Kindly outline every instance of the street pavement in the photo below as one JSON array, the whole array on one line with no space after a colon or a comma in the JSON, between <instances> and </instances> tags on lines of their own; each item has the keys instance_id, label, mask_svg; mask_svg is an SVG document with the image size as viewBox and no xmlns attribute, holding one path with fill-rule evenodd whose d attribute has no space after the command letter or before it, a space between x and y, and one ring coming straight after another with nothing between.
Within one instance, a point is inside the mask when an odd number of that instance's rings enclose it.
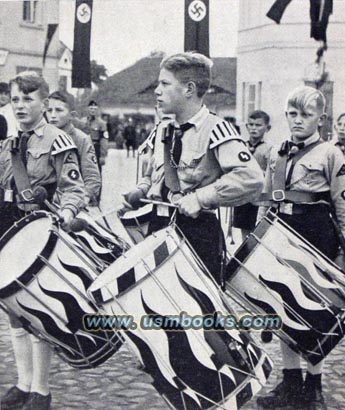
<instances>
[{"instance_id":1,"label":"street pavement","mask_svg":"<svg viewBox=\"0 0 345 410\"><path fill-rule=\"evenodd\" d=\"M57 410L79 409L84 410L120 410L124 409L135 410L164 410L169 408L165 402L152 386L150 376L141 370L138 360L125 344L120 350L101 366L90 370L80 370L74 369L62 361L57 356L53 357L50 375L50 382L53 399L52 409ZM103 170L103 187L101 205L103 213L107 214L107 220L116 234L128 239L116 215L115 208L120 203L121 193L126 192L136 183L136 176L137 162L136 158L126 158L126 152L110 149L106 164ZM327 358L324 368L324 393L328 403L328 410L340 410L345 409L345 388L344 384L345 368L344 360L345 354L345 344L344 339ZM6 390L16 382L16 371L8 328L8 323L6 314L0 310L0 395L4 394ZM281 361L279 351L279 341L276 336L271 343L263 346L274 363L274 369L267 383L262 392L268 391L276 384L281 372ZM242 410L258 410L254 398ZM231 245L232 249L240 243L240 236L238 231L234 230L236 245ZM254 339L259 341L259 334L252 332ZM98 209L92 209L95 216L99 214Z\"/></svg>"}]
</instances>

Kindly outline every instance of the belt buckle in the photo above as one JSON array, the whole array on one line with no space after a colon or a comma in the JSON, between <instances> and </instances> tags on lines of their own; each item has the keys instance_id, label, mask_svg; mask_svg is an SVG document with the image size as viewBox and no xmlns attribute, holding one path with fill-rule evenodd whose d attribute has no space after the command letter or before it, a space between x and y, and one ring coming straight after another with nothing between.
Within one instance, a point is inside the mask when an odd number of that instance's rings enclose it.
<instances>
[{"instance_id":1,"label":"belt buckle","mask_svg":"<svg viewBox=\"0 0 345 410\"><path fill-rule=\"evenodd\" d=\"M33 200L33 194L31 189L26 189L22 191L21 191L20 195L24 200L25 202L29 202Z\"/></svg>"},{"instance_id":2,"label":"belt buckle","mask_svg":"<svg viewBox=\"0 0 345 410\"><path fill-rule=\"evenodd\" d=\"M285 194L284 190L280 189L272 191L272 197L273 201L278 202L283 202L285 199Z\"/></svg>"}]
</instances>

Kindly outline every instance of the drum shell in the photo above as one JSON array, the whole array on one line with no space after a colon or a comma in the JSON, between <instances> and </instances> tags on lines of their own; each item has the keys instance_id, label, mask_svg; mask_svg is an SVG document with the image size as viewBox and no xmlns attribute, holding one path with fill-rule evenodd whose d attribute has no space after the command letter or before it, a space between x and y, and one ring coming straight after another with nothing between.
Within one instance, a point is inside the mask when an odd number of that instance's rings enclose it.
<instances>
[{"instance_id":1,"label":"drum shell","mask_svg":"<svg viewBox=\"0 0 345 410\"><path fill-rule=\"evenodd\" d=\"M74 242L67 233L61 231L46 212L37 212L20 221L1 238L0 251L2 268L9 266L11 261L5 260L11 252L7 250L12 247L17 249L19 254L25 257L28 251L28 244L19 240L25 230L32 232L36 241L40 242L39 232L44 239L48 236L48 242L42 242L42 251L34 258L30 257L33 262L23 273L9 280L7 284L0 287L0 300L10 312L16 315L21 321L26 329L51 344L62 359L72 366L79 368L88 368L95 367L102 363L113 354L120 347L121 343L116 332L109 333L103 332L89 333L84 330L82 319L84 314L96 314L98 310L94 303L88 298L87 289L93 281L94 275L84 255L80 257L80 253ZM50 230L49 234L44 236L46 229Z\"/></svg>"},{"instance_id":2,"label":"drum shell","mask_svg":"<svg viewBox=\"0 0 345 410\"><path fill-rule=\"evenodd\" d=\"M181 395L188 404L187 408L196 408L198 399L203 408L215 408L216 403L231 409L239 408L259 390L271 371L271 363L266 355L254 345L249 336L236 330L206 331L191 328L174 330L160 329L142 329L142 318L153 317L165 318L185 312L190 316L200 316L224 310L229 314L233 313L223 303L215 283L206 273L205 269L184 241L180 239L174 231L167 229L158 232L130 250L97 278L88 291L108 315L132 315L137 326L124 332L125 337L154 380L153 384L159 393L168 400L170 405L175 408L182 408ZM254 373L258 380L247 375L248 370ZM249 354L256 365L251 369ZM236 356L237 351L241 352L240 357ZM225 397L221 397L221 389ZM186 386L181 390L182 385Z\"/></svg>"},{"instance_id":3,"label":"drum shell","mask_svg":"<svg viewBox=\"0 0 345 410\"><path fill-rule=\"evenodd\" d=\"M334 265L302 238L295 233L276 217L271 216L260 223L249 237L236 252L227 267L226 278L226 286L231 295L252 314L278 314L282 319L282 329L276 334L292 348L302 354L304 358L315 365L323 359L336 345L343 338L344 330L343 326L345 299L344 287L330 277L333 275L341 277Z\"/></svg>"}]
</instances>

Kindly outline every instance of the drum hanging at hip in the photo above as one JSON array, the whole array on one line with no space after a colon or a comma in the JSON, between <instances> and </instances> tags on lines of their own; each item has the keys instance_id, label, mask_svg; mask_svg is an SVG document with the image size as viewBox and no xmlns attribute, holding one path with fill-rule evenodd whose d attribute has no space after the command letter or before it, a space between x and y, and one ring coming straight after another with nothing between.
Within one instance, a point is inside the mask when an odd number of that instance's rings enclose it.
<instances>
[{"instance_id":1,"label":"drum hanging at hip","mask_svg":"<svg viewBox=\"0 0 345 410\"><path fill-rule=\"evenodd\" d=\"M343 338L345 327L343 323L345 318L345 281L343 275L334 264L275 215L270 213L257 226L257 227L231 258L226 274L226 287L230 296L243 306L252 314L278 314L282 320L282 328L276 332L279 337L291 347L314 365L321 361L337 344Z\"/></svg>"},{"instance_id":2,"label":"drum hanging at hip","mask_svg":"<svg viewBox=\"0 0 345 410\"><path fill-rule=\"evenodd\" d=\"M1 268L0 283L0 300L9 312L13 313L22 321L24 328L53 345L60 357L73 367L80 368L88 368L95 367L106 360L118 350L122 343L117 332L106 332L102 331L88 332L84 329L82 319L85 314L96 314L98 310L94 303L88 298L87 289L98 274L93 261L80 251L75 241L65 232L60 229L53 215L39 210L27 216L16 223L0 240L0 264Z\"/></svg>"},{"instance_id":3,"label":"drum hanging at hip","mask_svg":"<svg viewBox=\"0 0 345 410\"><path fill-rule=\"evenodd\" d=\"M228 329L221 325L218 330L201 328L197 328L205 318L212 323L216 312L232 313L224 304L218 293L218 288L186 241L177 234L172 226L150 236L145 240L132 248L101 274L90 287L88 292L107 315L133 315L134 322L123 334L143 364L146 372L153 377L153 385L173 409L209 409L218 406L222 408L238 409L255 394L259 391L271 372L271 362L264 352L254 343L247 332L240 332L236 328ZM192 318L194 326L188 321L188 317Z\"/></svg>"}]
</instances>

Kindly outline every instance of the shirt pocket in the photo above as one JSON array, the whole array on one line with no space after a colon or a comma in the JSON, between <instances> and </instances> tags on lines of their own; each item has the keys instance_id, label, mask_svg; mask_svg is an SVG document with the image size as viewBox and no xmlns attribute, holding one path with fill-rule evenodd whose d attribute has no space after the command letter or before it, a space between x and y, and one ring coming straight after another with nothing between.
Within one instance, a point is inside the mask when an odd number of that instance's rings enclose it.
<instances>
[{"instance_id":1,"label":"shirt pocket","mask_svg":"<svg viewBox=\"0 0 345 410\"><path fill-rule=\"evenodd\" d=\"M309 185L313 185L314 183L322 181L324 178L324 169L322 165L322 164L310 161L306 161L304 162L300 162L298 163L301 173L300 178L302 178L305 183Z\"/></svg>"},{"instance_id":2,"label":"shirt pocket","mask_svg":"<svg viewBox=\"0 0 345 410\"><path fill-rule=\"evenodd\" d=\"M206 154L198 152L193 151L189 151L188 153L181 158L179 166L179 175L182 180L189 183L194 183L202 181L202 176L204 171L203 162Z\"/></svg>"},{"instance_id":3,"label":"shirt pocket","mask_svg":"<svg viewBox=\"0 0 345 410\"><path fill-rule=\"evenodd\" d=\"M49 164L50 156L50 149L42 147L36 147L34 148L29 148L27 151L28 154L27 159L27 170L29 175L35 177L35 179L44 179L44 177L48 177L50 173L49 170L51 168Z\"/></svg>"}]
</instances>

